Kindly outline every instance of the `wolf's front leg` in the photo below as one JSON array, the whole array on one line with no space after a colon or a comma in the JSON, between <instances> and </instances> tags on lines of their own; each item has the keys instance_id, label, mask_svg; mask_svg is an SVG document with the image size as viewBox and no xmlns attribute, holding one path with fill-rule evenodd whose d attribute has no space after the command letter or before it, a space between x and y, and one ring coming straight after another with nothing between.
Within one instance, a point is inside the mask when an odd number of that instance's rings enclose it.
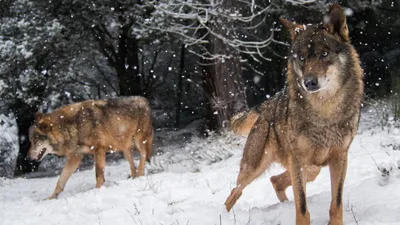
<instances>
[{"instance_id":1,"label":"wolf's front leg","mask_svg":"<svg viewBox=\"0 0 400 225\"><path fill-rule=\"evenodd\" d=\"M343 187L346 175L347 165L347 150L340 153L336 156L331 159L329 163L330 174L331 180L331 192L332 198L329 213L330 211L330 225L343 225L343 206L342 202L343 194Z\"/></svg>"},{"instance_id":2,"label":"wolf's front leg","mask_svg":"<svg viewBox=\"0 0 400 225\"><path fill-rule=\"evenodd\" d=\"M63 169L58 181L55 189L53 193L48 199L55 199L64 189L66 183L70 177L75 171L79 166L82 158L82 155L78 154L75 154L67 156L67 161Z\"/></svg>"},{"instance_id":3,"label":"wolf's front leg","mask_svg":"<svg viewBox=\"0 0 400 225\"><path fill-rule=\"evenodd\" d=\"M307 173L302 173L301 168L301 167L298 160L294 156L290 156L289 163L290 174L294 195L295 204L296 212L296 225L310 225L310 214L307 207L306 196L306 187Z\"/></svg>"},{"instance_id":4,"label":"wolf's front leg","mask_svg":"<svg viewBox=\"0 0 400 225\"><path fill-rule=\"evenodd\" d=\"M95 164L96 182L96 188L100 188L104 183L105 181L104 174L104 170L106 162L106 151L102 148L100 148L95 151Z\"/></svg>"}]
</instances>

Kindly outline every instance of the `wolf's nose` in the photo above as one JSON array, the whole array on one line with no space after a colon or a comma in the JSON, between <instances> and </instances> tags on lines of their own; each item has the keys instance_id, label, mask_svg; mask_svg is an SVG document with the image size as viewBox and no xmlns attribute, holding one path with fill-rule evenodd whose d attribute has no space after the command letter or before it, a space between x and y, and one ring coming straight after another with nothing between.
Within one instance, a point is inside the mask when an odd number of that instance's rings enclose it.
<instances>
[{"instance_id":1,"label":"wolf's nose","mask_svg":"<svg viewBox=\"0 0 400 225\"><path fill-rule=\"evenodd\" d=\"M305 78L304 80L304 84L307 90L309 91L313 91L318 89L318 79L315 77L308 77L310 78Z\"/></svg>"}]
</instances>

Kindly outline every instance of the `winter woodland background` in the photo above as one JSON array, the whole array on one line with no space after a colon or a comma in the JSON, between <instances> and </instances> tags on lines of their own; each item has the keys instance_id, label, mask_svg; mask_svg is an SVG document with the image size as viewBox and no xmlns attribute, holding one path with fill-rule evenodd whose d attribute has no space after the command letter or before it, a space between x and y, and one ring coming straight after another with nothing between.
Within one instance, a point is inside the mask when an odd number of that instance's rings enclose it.
<instances>
[{"instance_id":1,"label":"winter woodland background","mask_svg":"<svg viewBox=\"0 0 400 225\"><path fill-rule=\"evenodd\" d=\"M165 131L182 131L169 136L169 140L185 143L192 136L206 137L213 131L222 131L233 114L261 102L281 89L284 83L286 61L289 45L288 35L279 22L280 16L306 23L320 22L331 1L311 0L98 0L58 0L0 0L0 177L26 176L42 167L43 171L55 169L50 157L40 168L37 162L30 162L25 159L29 144L27 134L36 112L49 112L62 105L87 99L108 98L118 96L141 95L149 99L153 112L153 121L156 131L155 151L157 155L157 143L167 143ZM400 115L400 0L341 1L346 11L352 42L359 53L365 73L366 103L380 112L376 119L383 127L391 120L396 122Z\"/></svg>"}]
</instances>

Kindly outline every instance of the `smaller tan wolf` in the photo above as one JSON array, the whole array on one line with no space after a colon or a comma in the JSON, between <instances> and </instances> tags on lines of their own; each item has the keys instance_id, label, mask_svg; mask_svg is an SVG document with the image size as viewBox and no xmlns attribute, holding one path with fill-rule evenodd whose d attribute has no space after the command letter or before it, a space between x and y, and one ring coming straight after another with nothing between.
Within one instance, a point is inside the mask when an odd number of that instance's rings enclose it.
<instances>
[{"instance_id":1,"label":"smaller tan wolf","mask_svg":"<svg viewBox=\"0 0 400 225\"><path fill-rule=\"evenodd\" d=\"M29 138L31 146L27 156L33 160L42 160L45 155L50 154L55 154L59 156L65 156L67 160L56 186L54 192L49 199L56 198L63 190L67 181L78 167L84 154L93 154L95 160L96 182L96 188L100 188L103 184L105 180L104 175L104 170L107 151L122 151L124 156L130 165L132 179L136 177L136 169L133 161L132 152L134 145L141 156L138 171L139 176L144 175L145 160L149 161L152 154L153 131L151 117L151 111L147 100L142 97L124 97L105 100L90 100L68 105L46 114L37 113L34 124L30 128Z\"/></svg>"}]
</instances>

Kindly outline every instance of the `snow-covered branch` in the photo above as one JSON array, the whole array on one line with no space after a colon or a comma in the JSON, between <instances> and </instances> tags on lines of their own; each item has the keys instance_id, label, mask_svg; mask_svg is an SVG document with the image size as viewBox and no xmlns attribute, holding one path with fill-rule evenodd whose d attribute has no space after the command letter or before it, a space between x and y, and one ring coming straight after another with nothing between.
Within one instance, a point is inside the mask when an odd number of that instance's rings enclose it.
<instances>
[{"instance_id":1,"label":"snow-covered branch","mask_svg":"<svg viewBox=\"0 0 400 225\"><path fill-rule=\"evenodd\" d=\"M160 0L151 2L154 8L152 21L143 25L146 29L173 34L189 47L194 47L190 51L204 59L227 58L231 57L221 54L211 53L206 49L199 46L209 43L210 38L215 38L232 48L238 53L249 55L257 61L269 59L264 56L268 46L272 43L285 44L274 39L274 32L277 31L272 24L266 24L266 19L270 14L282 10L278 7L283 4L277 0L273 0L268 4L255 0L233 0L229 3L222 0ZM283 2L291 4L308 4L317 0L284 0ZM262 29L265 35L260 35L256 34Z\"/></svg>"},{"instance_id":2,"label":"snow-covered branch","mask_svg":"<svg viewBox=\"0 0 400 225\"><path fill-rule=\"evenodd\" d=\"M204 59L211 60L218 58L227 58L231 57L223 54L210 53L207 49L200 46L208 43L210 37L221 41L228 46L236 50L236 52L251 55L256 58L267 59L263 54L264 50L273 40L274 29L270 29L269 35L266 39L254 38L257 35L251 35L258 29L265 24L265 19L269 13L276 10L275 5L271 3L264 7L255 0L237 0L234 7L224 7L221 0L212 0L204 1L194 0L190 1L180 0L163 0L152 3L155 9L153 22L143 25L147 29L151 29L176 35L179 38L188 46L195 47L189 50Z\"/></svg>"}]
</instances>

